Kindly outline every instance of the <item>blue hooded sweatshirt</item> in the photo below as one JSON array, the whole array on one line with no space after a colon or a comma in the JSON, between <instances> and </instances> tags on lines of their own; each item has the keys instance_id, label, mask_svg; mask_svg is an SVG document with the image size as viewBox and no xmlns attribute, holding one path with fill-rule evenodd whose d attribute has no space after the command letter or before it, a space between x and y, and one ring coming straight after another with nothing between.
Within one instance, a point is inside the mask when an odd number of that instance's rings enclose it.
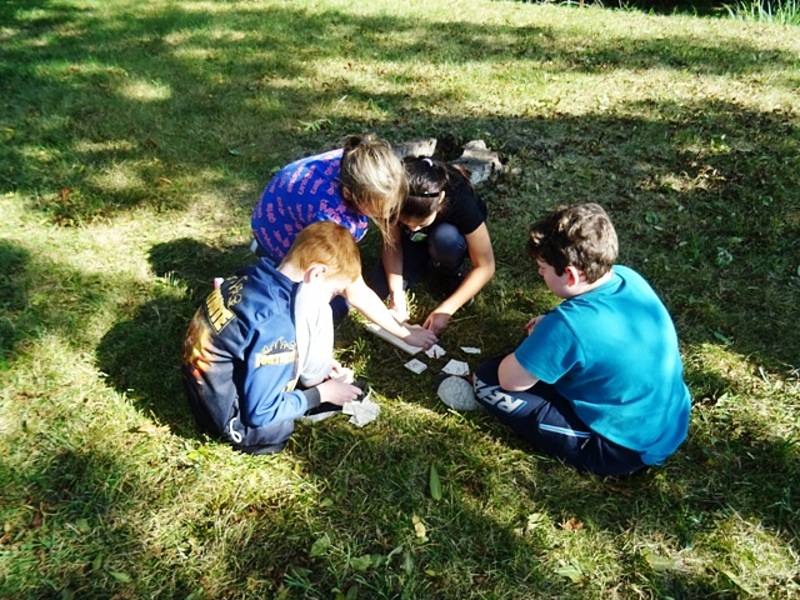
<instances>
[{"instance_id":1,"label":"blue hooded sweatshirt","mask_svg":"<svg viewBox=\"0 0 800 600\"><path fill-rule=\"evenodd\" d=\"M320 403L319 392L314 388L305 391L293 390L297 377L297 352L294 317L294 301L298 286L276 269L269 259L262 258L258 263L225 280L219 288L212 291L197 311L189 327L184 344L183 361L184 381L190 404L201 429L221 436L236 446L263 446L283 443L293 431L293 420Z\"/></svg>"}]
</instances>

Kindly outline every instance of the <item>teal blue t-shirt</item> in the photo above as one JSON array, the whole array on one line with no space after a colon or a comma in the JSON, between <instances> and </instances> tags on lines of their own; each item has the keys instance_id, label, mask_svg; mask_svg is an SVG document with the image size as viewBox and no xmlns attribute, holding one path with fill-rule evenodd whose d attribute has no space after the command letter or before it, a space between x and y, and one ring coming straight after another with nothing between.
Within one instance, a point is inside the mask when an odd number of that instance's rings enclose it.
<instances>
[{"instance_id":1,"label":"teal blue t-shirt","mask_svg":"<svg viewBox=\"0 0 800 600\"><path fill-rule=\"evenodd\" d=\"M593 290L566 300L546 315L514 353L516 358L525 369L540 380L553 385L560 394L572 403L577 414L594 432L624 447L641 453L644 464L659 464L675 451L687 436L691 399L683 378L683 370L675 328L665 307L649 284L632 269L618 265L613 267L613 279Z\"/></svg>"}]
</instances>

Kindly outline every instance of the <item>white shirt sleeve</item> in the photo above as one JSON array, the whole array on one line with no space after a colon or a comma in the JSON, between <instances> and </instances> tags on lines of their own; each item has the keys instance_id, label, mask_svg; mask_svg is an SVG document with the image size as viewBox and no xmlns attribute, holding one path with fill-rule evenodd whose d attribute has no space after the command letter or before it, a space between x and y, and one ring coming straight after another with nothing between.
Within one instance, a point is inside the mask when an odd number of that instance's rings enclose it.
<instances>
[{"instance_id":1,"label":"white shirt sleeve","mask_svg":"<svg viewBox=\"0 0 800 600\"><path fill-rule=\"evenodd\" d=\"M334 334L332 312L329 302L315 294L304 284L300 284L295 300L295 320L297 349L298 353L297 372L301 384L308 387L320 383L330 373L333 356L333 346Z\"/></svg>"}]
</instances>

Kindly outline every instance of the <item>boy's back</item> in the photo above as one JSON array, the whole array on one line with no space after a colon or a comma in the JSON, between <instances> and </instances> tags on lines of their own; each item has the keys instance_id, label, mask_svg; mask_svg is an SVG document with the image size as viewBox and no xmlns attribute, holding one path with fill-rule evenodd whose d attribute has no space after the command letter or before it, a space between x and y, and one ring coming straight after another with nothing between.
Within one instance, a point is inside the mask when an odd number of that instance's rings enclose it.
<instances>
[{"instance_id":1,"label":"boy's back","mask_svg":"<svg viewBox=\"0 0 800 600\"><path fill-rule=\"evenodd\" d=\"M209 410L216 427L197 416L206 430L219 429L219 424L224 422L226 432L237 443L250 436L251 429L299 417L308 407L304 394L298 391L284 391L294 381L296 364L296 344L292 309L296 286L265 259L261 259L257 264L247 268L238 276L226 279L219 288L210 293L193 318L184 346L184 359L187 388L196 415L204 415Z\"/></svg>"},{"instance_id":2,"label":"boy's back","mask_svg":"<svg viewBox=\"0 0 800 600\"><path fill-rule=\"evenodd\" d=\"M660 463L675 450L686 437L691 397L684 382L676 332L668 312L649 284L636 272L624 266L613 266L613 278L603 285L583 294L568 299L545 316L515 353L519 363L544 382L552 384L558 392L572 403L577 414L594 431L617 444L642 452L642 459L647 465Z\"/></svg>"}]
</instances>

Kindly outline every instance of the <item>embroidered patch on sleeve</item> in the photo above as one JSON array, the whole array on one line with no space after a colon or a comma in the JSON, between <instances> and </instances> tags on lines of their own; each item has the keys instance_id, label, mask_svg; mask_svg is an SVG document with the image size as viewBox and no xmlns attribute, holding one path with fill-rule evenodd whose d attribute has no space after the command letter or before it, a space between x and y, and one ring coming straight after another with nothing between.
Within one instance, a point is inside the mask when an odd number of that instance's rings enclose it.
<instances>
[{"instance_id":1,"label":"embroidered patch on sleeve","mask_svg":"<svg viewBox=\"0 0 800 600\"><path fill-rule=\"evenodd\" d=\"M218 333L235 317L234 313L225 306L225 303L220 289L215 289L207 296L205 304L208 320L216 333Z\"/></svg>"},{"instance_id":2,"label":"embroidered patch on sleeve","mask_svg":"<svg viewBox=\"0 0 800 600\"><path fill-rule=\"evenodd\" d=\"M265 347L255 355L254 363L255 369L265 365L282 365L294 363L297 358L296 342L288 342L281 337L270 345Z\"/></svg>"}]
</instances>

